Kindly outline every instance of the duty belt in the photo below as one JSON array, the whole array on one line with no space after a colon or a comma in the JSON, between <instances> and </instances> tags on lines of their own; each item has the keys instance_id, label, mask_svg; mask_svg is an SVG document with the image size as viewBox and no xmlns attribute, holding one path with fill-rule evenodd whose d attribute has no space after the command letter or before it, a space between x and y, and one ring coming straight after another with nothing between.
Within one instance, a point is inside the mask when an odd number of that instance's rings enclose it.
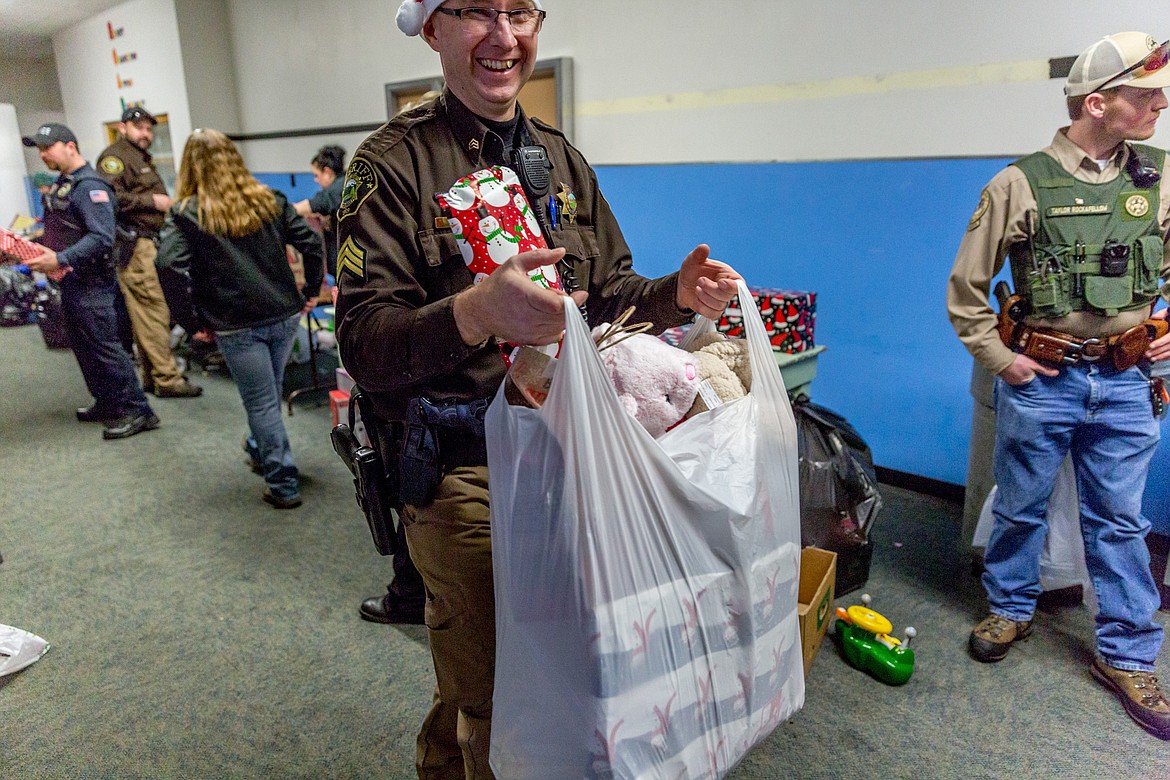
<instances>
[{"instance_id":1,"label":"duty belt","mask_svg":"<svg viewBox=\"0 0 1170 780\"><path fill-rule=\"evenodd\" d=\"M1149 319L1120 334L1107 337L1084 339L1052 329L1017 324L1013 331L1009 348L1028 357L1053 364L1074 365L1098 362L1105 358L1118 370L1126 370L1142 360L1147 349L1153 340L1167 333L1170 327L1165 320Z\"/></svg>"}]
</instances>

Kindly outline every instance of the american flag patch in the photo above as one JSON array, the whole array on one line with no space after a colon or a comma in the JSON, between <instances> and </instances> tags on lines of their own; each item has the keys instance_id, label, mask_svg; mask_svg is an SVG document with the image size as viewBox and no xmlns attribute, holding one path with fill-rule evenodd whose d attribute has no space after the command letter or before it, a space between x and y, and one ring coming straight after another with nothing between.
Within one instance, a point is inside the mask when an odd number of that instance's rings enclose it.
<instances>
[{"instance_id":1,"label":"american flag patch","mask_svg":"<svg viewBox=\"0 0 1170 780\"><path fill-rule=\"evenodd\" d=\"M105 189L94 189L89 191L89 196L92 203L110 203L109 194Z\"/></svg>"}]
</instances>

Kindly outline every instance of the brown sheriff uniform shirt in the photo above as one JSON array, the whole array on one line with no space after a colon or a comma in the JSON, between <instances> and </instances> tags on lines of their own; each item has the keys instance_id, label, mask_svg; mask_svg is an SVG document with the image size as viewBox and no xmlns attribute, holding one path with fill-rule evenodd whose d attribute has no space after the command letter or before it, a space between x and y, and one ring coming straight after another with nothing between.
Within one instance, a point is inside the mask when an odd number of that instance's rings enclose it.
<instances>
[{"instance_id":1,"label":"brown sheriff uniform shirt","mask_svg":"<svg viewBox=\"0 0 1170 780\"><path fill-rule=\"evenodd\" d=\"M439 97L394 118L360 144L347 171L338 217L337 326L343 364L387 420L404 419L407 399L416 397L463 402L494 396L506 372L503 358L494 338L484 345L466 346L460 337L453 313L454 294L472 285L472 276L450 231L435 224L442 213L433 195L446 191L462 177L493 165L505 164L502 139L488 129L449 91ZM694 314L676 306L677 273L653 280L634 274L630 250L586 160L555 128L520 114L533 143L545 146L552 165L550 195L566 187L576 198L576 220L561 216L560 228L545 237L553 247L564 247L580 288L589 291L587 306L591 326L616 319L629 305L638 307L630 322L651 321L660 329L688 322ZM515 146L522 145L518 127Z\"/></svg>"},{"instance_id":2,"label":"brown sheriff uniform shirt","mask_svg":"<svg viewBox=\"0 0 1170 780\"><path fill-rule=\"evenodd\" d=\"M960 339L976 360L995 375L1013 363L1015 355L997 336L997 315L989 303L991 280L1002 270L1011 245L1026 240L1025 213L1031 212L1033 225L1038 224L1036 199L1022 170L1012 164L996 175L985 188L961 243L948 284L947 293L948 316ZM1066 136L1067 127L1057 132L1051 144L1042 151L1057 160L1064 169L1078 180L1096 184L1109 182L1121 174L1129 158L1131 148L1123 143L1103 169ZM1026 321L1029 325L1052 328L1084 339L1118 334L1144 320L1149 314L1143 309L1108 317L1090 312L1073 312L1061 318L1047 320L1030 317ZM1159 192L1158 219L1164 239L1170 234L1170 175L1163 169ZM1170 245L1165 244L1161 277L1170 276Z\"/></svg>"},{"instance_id":3,"label":"brown sheriff uniform shirt","mask_svg":"<svg viewBox=\"0 0 1170 780\"><path fill-rule=\"evenodd\" d=\"M166 215L155 208L152 195L157 194L168 194L165 185L152 163L151 155L132 144L123 135L100 154L96 170L113 187L117 200L116 218L120 224L135 228L141 236L157 236L163 224Z\"/></svg>"}]
</instances>

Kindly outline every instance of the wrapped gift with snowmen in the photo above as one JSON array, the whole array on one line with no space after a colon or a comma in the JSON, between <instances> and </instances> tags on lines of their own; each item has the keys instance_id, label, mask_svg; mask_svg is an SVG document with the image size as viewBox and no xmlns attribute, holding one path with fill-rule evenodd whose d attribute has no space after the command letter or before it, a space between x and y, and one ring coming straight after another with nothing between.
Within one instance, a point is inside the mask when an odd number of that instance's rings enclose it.
<instances>
[{"instance_id":1,"label":"wrapped gift with snowmen","mask_svg":"<svg viewBox=\"0 0 1170 780\"><path fill-rule=\"evenodd\" d=\"M505 261L522 252L547 247L537 218L528 202L515 172L508 167L497 166L475 172L457 181L448 191L435 195L476 285L480 283ZM532 280L547 288L562 290L557 270L551 265L542 267L531 273Z\"/></svg>"}]
</instances>

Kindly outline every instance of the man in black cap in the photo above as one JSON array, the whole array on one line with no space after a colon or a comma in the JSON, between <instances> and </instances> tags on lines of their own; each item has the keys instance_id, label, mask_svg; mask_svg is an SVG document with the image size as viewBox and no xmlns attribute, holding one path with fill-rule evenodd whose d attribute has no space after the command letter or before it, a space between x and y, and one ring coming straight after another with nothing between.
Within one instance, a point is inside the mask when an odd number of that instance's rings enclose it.
<instances>
[{"instance_id":1,"label":"man in black cap","mask_svg":"<svg viewBox=\"0 0 1170 780\"><path fill-rule=\"evenodd\" d=\"M170 313L160 285L155 263L158 236L171 201L165 185L154 166L148 150L153 142L153 129L158 121L141 106L132 106L123 112L119 126L120 137L101 153L97 167L99 173L112 188L117 198L116 218L121 230L115 245L116 271L142 364L144 388L161 398L187 398L201 395L202 388L187 381L173 356L170 340Z\"/></svg>"},{"instance_id":2,"label":"man in black cap","mask_svg":"<svg viewBox=\"0 0 1170 780\"><path fill-rule=\"evenodd\" d=\"M111 190L79 153L75 135L65 125L50 123L41 126L33 136L21 139L25 146L38 148L44 165L60 174L46 196L42 255L27 262L30 269L44 273L65 272L60 281L65 329L88 389L96 401L92 406L76 410L81 422L104 422L103 439L121 439L159 427L160 422L150 406L138 382L131 357L119 342L115 305L117 290L110 254L115 234L115 199Z\"/></svg>"}]
</instances>

